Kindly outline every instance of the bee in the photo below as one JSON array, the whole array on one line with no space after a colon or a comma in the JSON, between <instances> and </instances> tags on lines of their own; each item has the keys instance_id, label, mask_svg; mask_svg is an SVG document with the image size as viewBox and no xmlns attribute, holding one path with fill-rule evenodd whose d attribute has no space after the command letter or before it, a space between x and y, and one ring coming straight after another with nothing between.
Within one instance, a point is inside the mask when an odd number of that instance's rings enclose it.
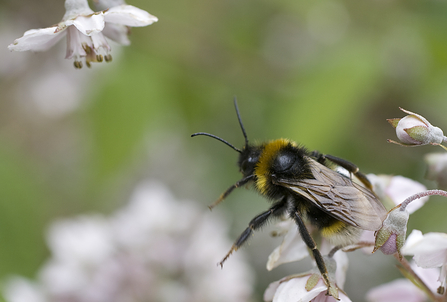
<instances>
[{"instance_id":1,"label":"bee","mask_svg":"<svg viewBox=\"0 0 447 302\"><path fill-rule=\"evenodd\" d=\"M312 152L290 140L282 138L259 144L250 144L235 99L234 104L239 122L245 141L245 145L241 150L225 140L215 135L203 132L194 133L191 137L200 136L207 136L221 141L239 153L238 165L243 177L224 192L210 207L211 209L221 202L235 189L247 184L253 184L256 191L273 202L272 206L252 219L247 227L237 239L227 254L220 263L221 267L231 254L242 246L253 233L264 225L272 218L278 218L287 214L297 224L301 237L312 252L318 268L328 288L329 295L331 285L323 258L307 228L305 223L311 224L312 228L318 231L333 244L340 247L358 242L362 230L376 231L381 227L387 211L372 190L372 186L365 175L359 171L358 167L349 161L330 155L324 155L317 151ZM336 166L342 167L358 179L360 183L355 182L349 177L334 170Z\"/></svg>"}]
</instances>

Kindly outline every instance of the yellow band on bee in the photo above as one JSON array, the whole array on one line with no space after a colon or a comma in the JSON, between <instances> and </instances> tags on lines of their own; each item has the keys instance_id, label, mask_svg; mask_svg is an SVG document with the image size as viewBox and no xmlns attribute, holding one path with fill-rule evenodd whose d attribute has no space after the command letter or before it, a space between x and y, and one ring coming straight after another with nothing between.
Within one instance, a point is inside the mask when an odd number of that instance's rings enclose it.
<instances>
[{"instance_id":1,"label":"yellow band on bee","mask_svg":"<svg viewBox=\"0 0 447 302\"><path fill-rule=\"evenodd\" d=\"M346 223L343 222L338 220L329 226L325 227L321 229L321 233L323 237L330 237L344 229L346 227Z\"/></svg>"},{"instance_id":2,"label":"yellow band on bee","mask_svg":"<svg viewBox=\"0 0 447 302\"><path fill-rule=\"evenodd\" d=\"M257 189L262 193L260 194L265 194L267 190L268 186L267 182L269 178L271 163L273 159L278 155L278 151L290 144L296 147L296 144L290 140L281 138L276 140L271 141L266 144L260 157L257 165L255 169L255 174L257 179L256 183Z\"/></svg>"}]
</instances>

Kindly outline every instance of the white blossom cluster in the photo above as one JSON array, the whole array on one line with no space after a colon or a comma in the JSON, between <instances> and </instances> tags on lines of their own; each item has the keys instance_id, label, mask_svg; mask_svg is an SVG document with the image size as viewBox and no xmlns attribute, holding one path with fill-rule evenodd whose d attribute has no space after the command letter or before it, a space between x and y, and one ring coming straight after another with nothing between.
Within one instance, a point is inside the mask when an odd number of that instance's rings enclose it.
<instances>
[{"instance_id":1,"label":"white blossom cluster","mask_svg":"<svg viewBox=\"0 0 447 302\"><path fill-rule=\"evenodd\" d=\"M65 0L65 6L66 12L61 22L56 25L50 27L38 29L33 29L26 31L22 37L17 39L7 47L12 51L45 51L52 47L65 36L67 36L67 44L66 59L74 59L74 66L81 69L83 65L82 59L85 59L86 66L90 67L92 62L109 62L113 59L110 53L111 49L106 37L114 41L123 45L131 44L128 37L130 27L137 27L146 26L158 21L158 18L145 11L133 6L125 4L124 0L105 0L97 1L102 10L95 12L89 6L87 0Z\"/></svg>"},{"instance_id":2,"label":"white blossom cluster","mask_svg":"<svg viewBox=\"0 0 447 302\"><path fill-rule=\"evenodd\" d=\"M223 270L216 265L217 261L227 250L231 243L226 236L227 227L217 215L201 209L195 203L185 200L176 200L171 194L168 189L159 183L147 181L138 186L128 204L108 217L97 214L79 216L54 222L46 235L51 257L40 270L35 281L16 276L9 279L4 290L6 302L125 302L158 301L200 302L213 301L249 301L252 293L253 275L240 252Z\"/></svg>"}]
</instances>

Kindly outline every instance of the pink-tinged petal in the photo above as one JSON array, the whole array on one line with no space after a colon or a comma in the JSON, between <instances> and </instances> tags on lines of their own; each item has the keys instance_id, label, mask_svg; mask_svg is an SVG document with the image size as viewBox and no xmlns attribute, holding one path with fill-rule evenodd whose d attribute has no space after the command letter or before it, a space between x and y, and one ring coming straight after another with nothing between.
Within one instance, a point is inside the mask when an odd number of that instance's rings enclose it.
<instances>
[{"instance_id":1,"label":"pink-tinged petal","mask_svg":"<svg viewBox=\"0 0 447 302\"><path fill-rule=\"evenodd\" d=\"M81 33L74 27L70 26L67 31L67 45L66 60L74 57L76 61L81 57L85 57L87 55L86 51L87 47L86 46L92 45L91 38Z\"/></svg>"},{"instance_id":2,"label":"pink-tinged petal","mask_svg":"<svg viewBox=\"0 0 447 302\"><path fill-rule=\"evenodd\" d=\"M267 269L271 270L281 264L300 260L308 256L309 254L307 246L301 238L298 232L296 225L291 225L293 226L289 230L285 236L281 245L274 250L270 255L267 264Z\"/></svg>"},{"instance_id":3,"label":"pink-tinged petal","mask_svg":"<svg viewBox=\"0 0 447 302\"><path fill-rule=\"evenodd\" d=\"M273 302L287 302L306 301L310 301L316 297L321 293L326 294L327 288L322 281L319 281L317 285L311 291L307 291L305 288L307 281L309 277L294 278L280 284L273 298Z\"/></svg>"},{"instance_id":4,"label":"pink-tinged petal","mask_svg":"<svg viewBox=\"0 0 447 302\"><path fill-rule=\"evenodd\" d=\"M347 253L341 251L337 251L339 252L335 253L334 258L337 264L337 268L335 273L335 277L336 283L338 288L343 289L346 278L347 271L349 262L348 259Z\"/></svg>"},{"instance_id":5,"label":"pink-tinged petal","mask_svg":"<svg viewBox=\"0 0 447 302\"><path fill-rule=\"evenodd\" d=\"M106 53L111 50L111 48L108 43L103 34L101 33L96 33L91 35L91 39L95 50L98 50L102 48Z\"/></svg>"},{"instance_id":6,"label":"pink-tinged petal","mask_svg":"<svg viewBox=\"0 0 447 302\"><path fill-rule=\"evenodd\" d=\"M391 182L386 190L386 193L395 203L397 205L403 202L407 198L413 195L421 192L426 191L426 187L418 182L402 176L395 176L391 178ZM414 201L410 203L407 207L408 212L411 214L424 205L426 201L430 198L427 196Z\"/></svg>"},{"instance_id":7,"label":"pink-tinged petal","mask_svg":"<svg viewBox=\"0 0 447 302\"><path fill-rule=\"evenodd\" d=\"M332 296L328 296L327 297L326 292L321 292L318 296L314 298L311 302L352 302L343 292L339 292L339 299L338 301L334 298Z\"/></svg>"},{"instance_id":8,"label":"pink-tinged petal","mask_svg":"<svg viewBox=\"0 0 447 302\"><path fill-rule=\"evenodd\" d=\"M273 300L275 294L280 284L280 280L270 283L268 287L265 291L263 297L264 301L268 301L268 302Z\"/></svg>"},{"instance_id":9,"label":"pink-tinged petal","mask_svg":"<svg viewBox=\"0 0 447 302\"><path fill-rule=\"evenodd\" d=\"M366 296L367 302L421 302L426 301L426 297L423 291L418 288L411 283L411 281L404 279L400 279L384 284L374 288L367 292Z\"/></svg>"},{"instance_id":10,"label":"pink-tinged petal","mask_svg":"<svg viewBox=\"0 0 447 302\"><path fill-rule=\"evenodd\" d=\"M447 234L441 233L428 233L424 235L418 230L413 230L411 234L408 236L407 241L405 245L402 249L402 252L406 255L414 255L414 259L417 265L424 268L440 267L447 263Z\"/></svg>"},{"instance_id":11,"label":"pink-tinged petal","mask_svg":"<svg viewBox=\"0 0 447 302\"><path fill-rule=\"evenodd\" d=\"M415 255L420 253L425 254L440 251L447 251L447 234L441 233L431 232L424 235L418 230L413 230L411 234L407 237L407 242L405 245L405 251L406 255Z\"/></svg>"},{"instance_id":12,"label":"pink-tinged petal","mask_svg":"<svg viewBox=\"0 0 447 302\"><path fill-rule=\"evenodd\" d=\"M404 109L400 107L399 109L404 112L410 115L410 116L413 115L422 121L425 125L430 126L432 125L428 122L428 120L424 118L424 117L420 115Z\"/></svg>"},{"instance_id":13,"label":"pink-tinged petal","mask_svg":"<svg viewBox=\"0 0 447 302\"><path fill-rule=\"evenodd\" d=\"M401 251L403 255L414 255L414 247L420 245L420 244L423 239L423 235L421 231L419 230L414 229L407 238L404 246Z\"/></svg>"},{"instance_id":14,"label":"pink-tinged petal","mask_svg":"<svg viewBox=\"0 0 447 302\"><path fill-rule=\"evenodd\" d=\"M37 29L33 29L29 30L24 33L23 37L17 39L11 44L7 47L12 51L45 51L53 46L65 35L65 31L63 30L56 32L57 27L49 27L47 28Z\"/></svg>"},{"instance_id":15,"label":"pink-tinged petal","mask_svg":"<svg viewBox=\"0 0 447 302\"><path fill-rule=\"evenodd\" d=\"M441 250L437 251L434 251L429 253L425 253L415 254L414 259L415 263L419 266L423 268L430 268L439 267L443 266L446 262L446 250Z\"/></svg>"},{"instance_id":16,"label":"pink-tinged petal","mask_svg":"<svg viewBox=\"0 0 447 302\"><path fill-rule=\"evenodd\" d=\"M102 32L106 37L122 45L129 45L130 43L129 38L128 40L129 29L127 26L113 23L106 23L103 31Z\"/></svg>"},{"instance_id":17,"label":"pink-tinged petal","mask_svg":"<svg viewBox=\"0 0 447 302\"><path fill-rule=\"evenodd\" d=\"M437 289L439 285L439 283L437 283L440 272L439 268L422 268L418 266L414 263L412 263L411 266L413 270L421 279L428 287L432 292L436 292Z\"/></svg>"},{"instance_id":18,"label":"pink-tinged petal","mask_svg":"<svg viewBox=\"0 0 447 302\"><path fill-rule=\"evenodd\" d=\"M129 5L121 5L119 6L115 6L104 12L104 17L106 22L120 24L129 26L136 27L146 26L158 21L158 18L152 15L145 11L133 6Z\"/></svg>"},{"instance_id":19,"label":"pink-tinged petal","mask_svg":"<svg viewBox=\"0 0 447 302\"><path fill-rule=\"evenodd\" d=\"M85 35L90 36L93 34L100 32L104 29L105 24L104 19L104 17L102 13L95 13L95 14L88 16L79 16L76 18L71 20L65 21L68 23L72 23L79 31Z\"/></svg>"}]
</instances>

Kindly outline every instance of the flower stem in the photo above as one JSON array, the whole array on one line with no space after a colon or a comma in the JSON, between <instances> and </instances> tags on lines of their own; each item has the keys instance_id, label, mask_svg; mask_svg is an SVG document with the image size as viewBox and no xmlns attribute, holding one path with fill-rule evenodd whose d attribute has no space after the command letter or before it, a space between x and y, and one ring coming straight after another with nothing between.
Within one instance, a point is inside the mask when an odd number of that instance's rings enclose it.
<instances>
[{"instance_id":1,"label":"flower stem","mask_svg":"<svg viewBox=\"0 0 447 302\"><path fill-rule=\"evenodd\" d=\"M447 192L442 190L428 190L423 192L415 194L409 197L401 203L400 208L401 212L405 210L407 205L411 203L413 201L420 198L427 196L437 195L447 197Z\"/></svg>"},{"instance_id":2,"label":"flower stem","mask_svg":"<svg viewBox=\"0 0 447 302\"><path fill-rule=\"evenodd\" d=\"M440 302L444 301L443 297L442 296L438 296L431 291L430 289L424 282L414 271L411 267L407 260L403 257L401 259L397 252L396 254L395 252L394 256L400 263L408 274L412 277L414 281L416 281L419 286L420 284L422 290L426 293L430 300L436 302ZM413 282L411 279L409 280Z\"/></svg>"}]
</instances>

